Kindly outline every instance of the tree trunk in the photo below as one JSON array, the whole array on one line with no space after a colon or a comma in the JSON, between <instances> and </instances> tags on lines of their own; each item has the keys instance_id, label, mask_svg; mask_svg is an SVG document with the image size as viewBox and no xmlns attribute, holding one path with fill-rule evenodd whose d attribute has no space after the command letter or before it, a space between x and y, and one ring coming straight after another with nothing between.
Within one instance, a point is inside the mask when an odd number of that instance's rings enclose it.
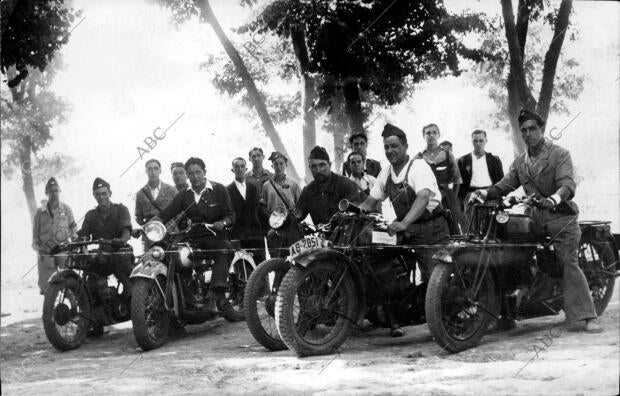
<instances>
[{"instance_id":1,"label":"tree trunk","mask_svg":"<svg viewBox=\"0 0 620 396\"><path fill-rule=\"evenodd\" d=\"M308 156L311 150L316 144L316 132L314 102L316 95L314 78L310 75L309 66L309 55L306 41L305 32L302 27L298 27L291 30L291 39L297 63L299 75L302 84L301 99L302 103L303 125L302 129L303 135L303 152L304 160ZM306 179L306 183L310 182L312 178L311 173L305 171Z\"/></svg>"},{"instance_id":2,"label":"tree trunk","mask_svg":"<svg viewBox=\"0 0 620 396\"><path fill-rule=\"evenodd\" d=\"M347 78L344 82L343 87L343 93L345 101L345 110L349 120L349 128L351 134L364 133L363 124L364 120L361 108L361 102L358 82L352 79Z\"/></svg>"},{"instance_id":3,"label":"tree trunk","mask_svg":"<svg viewBox=\"0 0 620 396\"><path fill-rule=\"evenodd\" d=\"M570 14L572 6L572 0L563 0L559 8L558 14L554 29L554 35L545 56L541 89L539 93L537 112L545 121L548 117L549 109L553 93L554 81L557 65L561 51L566 31L568 27Z\"/></svg>"},{"instance_id":4,"label":"tree trunk","mask_svg":"<svg viewBox=\"0 0 620 396\"><path fill-rule=\"evenodd\" d=\"M208 0L202 0L201 5L202 15L211 26L242 80L254 105L266 133L272 142L275 150L282 152L286 157L291 158L286 149L269 115L263 98L259 92L241 57L236 49L226 35L218 21L212 9ZM296 180L300 180L299 176L292 161L288 165L287 173Z\"/></svg>"},{"instance_id":5,"label":"tree trunk","mask_svg":"<svg viewBox=\"0 0 620 396\"><path fill-rule=\"evenodd\" d=\"M344 141L346 134L347 129L347 125L343 122L344 120L335 113L330 114L332 118L332 122L336 127L333 133L334 159L333 157L332 162L332 169L335 173L342 174L342 166L344 159L344 155L346 148Z\"/></svg>"},{"instance_id":6,"label":"tree trunk","mask_svg":"<svg viewBox=\"0 0 620 396\"><path fill-rule=\"evenodd\" d=\"M37 203L34 190L34 185L32 177L31 149L32 145L29 137L25 137L19 149L20 168L23 185L23 191L24 191L30 215L31 222L33 221L37 208Z\"/></svg>"}]
</instances>

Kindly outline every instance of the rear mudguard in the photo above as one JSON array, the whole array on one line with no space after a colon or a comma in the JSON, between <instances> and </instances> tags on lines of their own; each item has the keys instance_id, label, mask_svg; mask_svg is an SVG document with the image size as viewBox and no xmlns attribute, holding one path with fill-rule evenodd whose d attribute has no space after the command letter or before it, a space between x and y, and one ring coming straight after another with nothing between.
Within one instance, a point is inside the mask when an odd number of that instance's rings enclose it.
<instances>
[{"instance_id":1,"label":"rear mudguard","mask_svg":"<svg viewBox=\"0 0 620 396\"><path fill-rule=\"evenodd\" d=\"M357 299L359 306L359 310L355 319L358 324L361 324L366 312L366 294L364 278L357 264L350 260L347 256L340 252L329 248L317 248L303 253L293 259L291 263L294 266L301 268L309 268L315 263L329 261L337 262L342 265L347 264L355 284Z\"/></svg>"},{"instance_id":2,"label":"rear mudguard","mask_svg":"<svg viewBox=\"0 0 620 396\"><path fill-rule=\"evenodd\" d=\"M166 265L160 261L150 259L146 261L140 262L132 271L130 278L142 278L155 279L157 275L161 275L167 278L168 269Z\"/></svg>"},{"instance_id":3,"label":"rear mudguard","mask_svg":"<svg viewBox=\"0 0 620 396\"><path fill-rule=\"evenodd\" d=\"M616 264L616 270L620 272L620 260L619 249L620 247L618 234L612 234L610 224L608 221L581 221L579 224L582 234L582 240L588 240L594 242L609 244L613 252Z\"/></svg>"}]
</instances>

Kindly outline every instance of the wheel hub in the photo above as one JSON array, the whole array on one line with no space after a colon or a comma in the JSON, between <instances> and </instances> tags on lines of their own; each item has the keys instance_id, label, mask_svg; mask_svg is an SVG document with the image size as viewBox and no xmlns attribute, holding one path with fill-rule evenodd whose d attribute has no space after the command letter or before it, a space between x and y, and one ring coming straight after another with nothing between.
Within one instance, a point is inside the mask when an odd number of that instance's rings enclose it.
<instances>
[{"instance_id":1,"label":"wheel hub","mask_svg":"<svg viewBox=\"0 0 620 396\"><path fill-rule=\"evenodd\" d=\"M54 320L58 325L63 326L70 321L70 319L74 316L72 311L65 303L61 303L56 306L54 310Z\"/></svg>"}]
</instances>

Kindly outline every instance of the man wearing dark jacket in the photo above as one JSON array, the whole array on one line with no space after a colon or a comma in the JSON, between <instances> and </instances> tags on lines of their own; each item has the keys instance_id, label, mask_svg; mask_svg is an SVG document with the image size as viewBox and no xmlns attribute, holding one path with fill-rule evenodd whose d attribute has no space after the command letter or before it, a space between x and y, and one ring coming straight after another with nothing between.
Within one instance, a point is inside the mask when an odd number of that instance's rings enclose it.
<instances>
[{"instance_id":1,"label":"man wearing dark jacket","mask_svg":"<svg viewBox=\"0 0 620 396\"><path fill-rule=\"evenodd\" d=\"M499 182L504 176L501 160L496 156L485 151L485 147L487 142L487 135L485 131L481 130L475 130L472 134L472 144L474 149L472 153L466 154L458 159L458 167L463 181L458 195L464 210L470 194L474 191L481 189L487 188Z\"/></svg>"},{"instance_id":2,"label":"man wearing dark jacket","mask_svg":"<svg viewBox=\"0 0 620 396\"><path fill-rule=\"evenodd\" d=\"M172 202L158 217L164 224L181 213L185 213L192 223L207 223L212 225L211 230L204 225L192 227L188 235L189 239L196 243L200 249L215 250L213 257L215 262L213 267L211 283L212 298L208 299L206 311L216 312L221 311L226 315L233 315L234 311L230 303L225 297L225 293L228 287L228 266L232 259L232 245L223 230L234 223L235 215L227 189L221 184L209 181L206 177L206 169L204 161L199 158L191 157L184 165L191 184L190 188L177 194Z\"/></svg>"},{"instance_id":3,"label":"man wearing dark jacket","mask_svg":"<svg viewBox=\"0 0 620 396\"><path fill-rule=\"evenodd\" d=\"M379 161L374 160L367 157L367 149L368 139L365 133L358 133L350 136L349 141L350 147L352 152L356 152L361 154L363 158L363 170L365 173L374 177L377 177L381 170L381 166ZM347 177L351 175L351 170L349 162L344 162L343 167L342 174Z\"/></svg>"},{"instance_id":4,"label":"man wearing dark jacket","mask_svg":"<svg viewBox=\"0 0 620 396\"><path fill-rule=\"evenodd\" d=\"M235 180L230 184L227 187L235 213L236 220L231 232L231 238L240 240L242 248L251 248L253 255L257 258L257 262L262 261L261 246L262 248L262 229L258 218L259 192L256 184L245 182L246 165L246 161L240 157L233 160L232 165L232 171L235 176Z\"/></svg>"}]
</instances>

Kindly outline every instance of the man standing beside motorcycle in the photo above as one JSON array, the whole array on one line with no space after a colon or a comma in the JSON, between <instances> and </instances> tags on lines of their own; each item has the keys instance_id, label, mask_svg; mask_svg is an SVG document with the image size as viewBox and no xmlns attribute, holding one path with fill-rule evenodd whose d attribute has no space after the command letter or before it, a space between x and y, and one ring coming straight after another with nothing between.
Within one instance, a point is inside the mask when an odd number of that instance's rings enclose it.
<instances>
[{"instance_id":1,"label":"man standing beside motorcycle","mask_svg":"<svg viewBox=\"0 0 620 396\"><path fill-rule=\"evenodd\" d=\"M210 296L204 311L215 313L221 312L231 318L238 316L225 296L228 286L227 278L228 274L228 265L232 259L232 246L225 232L225 228L230 226L234 223L235 215L231 200L226 188L222 184L209 181L206 177L206 167L203 160L195 157L190 157L184 165L191 184L190 188L177 194L171 204L157 217L165 224L173 218L183 212L192 223L205 223L212 224L212 227L200 226L194 227L189 231L188 236L200 249L214 250L213 256L214 262L212 273Z\"/></svg>"},{"instance_id":2,"label":"man standing beside motorcycle","mask_svg":"<svg viewBox=\"0 0 620 396\"><path fill-rule=\"evenodd\" d=\"M378 202L389 198L394 208L397 219L388 226L389 234L403 233L402 243L406 245L446 245L449 241L449 230L441 204L441 196L436 179L430 167L425 161L411 158L407 153L408 146L406 134L397 127L388 123L384 128L382 134L385 153L390 165L381 171L368 197L360 206L361 210L370 211ZM414 255L417 260L421 274L422 282L427 283L433 267L433 255L437 249L429 246L415 249ZM403 333L396 323L392 323L392 336L401 336Z\"/></svg>"},{"instance_id":3,"label":"man standing beside motorcycle","mask_svg":"<svg viewBox=\"0 0 620 396\"><path fill-rule=\"evenodd\" d=\"M509 171L502 180L488 189L475 191L472 198L493 199L499 198L522 186L527 196L532 195L541 201L539 207L534 209L532 218L552 239L558 261L562 264L563 272L564 307L567 325L572 325L582 321L586 322L583 328L588 333L598 333L603 331L597 317L586 278L578 264L578 251L581 232L577 221L578 207L572 199L575 194L576 184L573 178L573 166L569 151L544 138L545 121L537 114L528 110L522 110L517 118L522 137L527 147L526 151L517 157L512 164Z\"/></svg>"}]
</instances>

